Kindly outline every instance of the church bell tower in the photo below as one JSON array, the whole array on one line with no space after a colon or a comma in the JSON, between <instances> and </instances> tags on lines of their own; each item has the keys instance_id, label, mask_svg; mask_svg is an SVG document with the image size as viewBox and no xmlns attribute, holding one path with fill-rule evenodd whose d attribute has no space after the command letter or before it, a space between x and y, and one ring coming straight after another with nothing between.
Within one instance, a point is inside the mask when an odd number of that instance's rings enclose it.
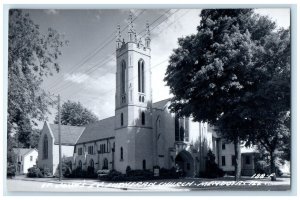
<instances>
[{"instance_id":1,"label":"church bell tower","mask_svg":"<svg viewBox=\"0 0 300 200\"><path fill-rule=\"evenodd\" d=\"M144 34L144 38L137 36L134 26L132 13L130 13L128 23L127 39L123 39L121 33L119 25L117 29L116 50L116 62L117 68L116 79L115 112L115 130L116 134L115 139L115 166L116 170L125 173L128 166L132 169L152 169L153 165L152 160L152 146L152 102L151 79L151 70L150 41L151 43L149 24L146 24L146 34Z\"/></svg>"}]
</instances>

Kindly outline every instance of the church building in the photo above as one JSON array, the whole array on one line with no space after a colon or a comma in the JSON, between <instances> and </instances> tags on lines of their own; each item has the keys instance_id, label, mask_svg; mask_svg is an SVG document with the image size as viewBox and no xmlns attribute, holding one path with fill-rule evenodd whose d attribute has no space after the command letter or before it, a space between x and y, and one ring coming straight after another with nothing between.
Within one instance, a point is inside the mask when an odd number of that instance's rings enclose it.
<instances>
[{"instance_id":1,"label":"church building","mask_svg":"<svg viewBox=\"0 0 300 200\"><path fill-rule=\"evenodd\" d=\"M151 76L151 42L149 24L146 25L146 35L144 39L140 38L138 40L132 21L132 17L129 18L128 38L122 39L120 28L118 25L118 34L116 43L116 63L117 67L116 76L115 116L100 121L94 124L87 126L75 146L73 164L77 167L87 168L89 166L99 169L113 169L125 173L128 166L132 169L148 169L152 170L154 166L158 166L162 168L171 168L178 164L189 175L193 177L198 170L200 159L198 150L193 147L189 136L190 132L203 132L202 136L208 141L206 149L211 145L211 135L209 138L206 128L208 124L194 123L190 118L180 119L170 113L168 109L169 103L168 99L153 103L152 99Z\"/></svg>"},{"instance_id":2,"label":"church building","mask_svg":"<svg viewBox=\"0 0 300 200\"><path fill-rule=\"evenodd\" d=\"M121 36L120 26L118 26L118 34L116 42L116 82L115 105L115 116L110 117L84 127L62 126L65 131L61 134L74 134L71 136L62 136L62 138L68 138L70 142L65 142L64 145L68 152L68 156L72 156L72 168L74 169L78 167L86 170L89 166L94 168L95 172L101 169L113 169L125 173L128 166L132 169L143 169L152 170L156 166L163 168L169 169L173 167L181 168L187 176L193 177L201 171L205 171L205 159L209 149L213 150L213 131L207 123L192 122L192 118L180 118L169 111L168 107L170 103L169 99L153 103L152 101L151 74L151 42L149 26L150 25L146 24L146 34L144 38L137 38L133 23L132 16L130 16L128 28L128 34L126 39ZM39 145L39 167L43 168L48 167L54 175L58 162L54 163L48 160L54 158L50 154L59 154L49 147L57 143L51 138L56 136L51 130L56 128L45 123L46 128L42 133ZM50 149L52 153L47 153Z\"/></svg>"}]
</instances>

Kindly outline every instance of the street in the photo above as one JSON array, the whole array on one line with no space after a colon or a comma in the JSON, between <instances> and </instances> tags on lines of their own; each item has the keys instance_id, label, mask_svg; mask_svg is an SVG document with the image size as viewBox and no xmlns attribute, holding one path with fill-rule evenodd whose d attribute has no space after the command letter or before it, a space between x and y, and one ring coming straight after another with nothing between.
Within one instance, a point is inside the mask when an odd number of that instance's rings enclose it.
<instances>
[{"instance_id":1,"label":"street","mask_svg":"<svg viewBox=\"0 0 300 200\"><path fill-rule=\"evenodd\" d=\"M17 177L13 179L7 179L7 190L10 192L122 192L126 191L139 192L164 192L175 191L179 192L198 191L216 190L221 191L286 191L290 190L290 178L287 177L283 178L279 178L274 182L265 179L261 180L255 179L242 179L238 182L233 181L230 177L219 179L206 179L190 178L166 180L156 180L132 182L105 182L94 179L65 179L59 182L57 178L35 178Z\"/></svg>"}]
</instances>

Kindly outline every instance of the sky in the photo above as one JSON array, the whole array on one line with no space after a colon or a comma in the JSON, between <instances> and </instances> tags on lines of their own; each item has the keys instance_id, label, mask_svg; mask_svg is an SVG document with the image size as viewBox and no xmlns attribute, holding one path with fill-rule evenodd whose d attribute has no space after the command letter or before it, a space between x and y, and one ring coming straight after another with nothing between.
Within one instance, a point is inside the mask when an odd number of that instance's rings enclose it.
<instances>
[{"instance_id":1,"label":"sky","mask_svg":"<svg viewBox=\"0 0 300 200\"><path fill-rule=\"evenodd\" d=\"M121 25L122 37L127 38L127 23L129 10L118 10L23 10L29 13L34 22L40 26L40 30L43 34L50 27L55 29L65 37L69 42L68 46L63 47L62 51L62 55L59 59L61 69L59 73L55 73L52 77L45 78L42 87L47 91L55 95L60 94L63 103L68 100L81 102L86 107L94 113L100 120L114 115L115 103L115 76L116 70L115 47L116 47L115 38L117 25ZM168 63L168 59L172 52L177 46L177 39L191 34L196 33L196 28L199 24L200 20L199 14L201 9L182 9L160 10L156 9L154 10L130 10L134 15L134 25L139 37L143 36L146 24L149 21L151 33L151 56L152 78L152 96L153 102L165 99L171 96L169 89L163 80ZM275 9L256 9L255 12L263 15L267 15L273 20L277 22L278 27L282 27L287 28L290 24L290 13L289 9ZM52 115L49 115L49 122L52 123L56 112L56 108L51 108ZM40 129L43 123L39 123Z\"/></svg>"}]
</instances>

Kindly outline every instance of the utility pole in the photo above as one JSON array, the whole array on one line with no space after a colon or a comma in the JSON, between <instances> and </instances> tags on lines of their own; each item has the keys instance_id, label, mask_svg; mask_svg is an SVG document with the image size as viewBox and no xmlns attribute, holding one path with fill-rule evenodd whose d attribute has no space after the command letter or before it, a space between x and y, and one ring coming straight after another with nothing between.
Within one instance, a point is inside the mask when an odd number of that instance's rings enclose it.
<instances>
[{"instance_id":1,"label":"utility pole","mask_svg":"<svg viewBox=\"0 0 300 200\"><path fill-rule=\"evenodd\" d=\"M63 180L62 179L62 167L61 152L61 118L60 103L60 96L58 93L58 128L59 144L59 181Z\"/></svg>"}]
</instances>

